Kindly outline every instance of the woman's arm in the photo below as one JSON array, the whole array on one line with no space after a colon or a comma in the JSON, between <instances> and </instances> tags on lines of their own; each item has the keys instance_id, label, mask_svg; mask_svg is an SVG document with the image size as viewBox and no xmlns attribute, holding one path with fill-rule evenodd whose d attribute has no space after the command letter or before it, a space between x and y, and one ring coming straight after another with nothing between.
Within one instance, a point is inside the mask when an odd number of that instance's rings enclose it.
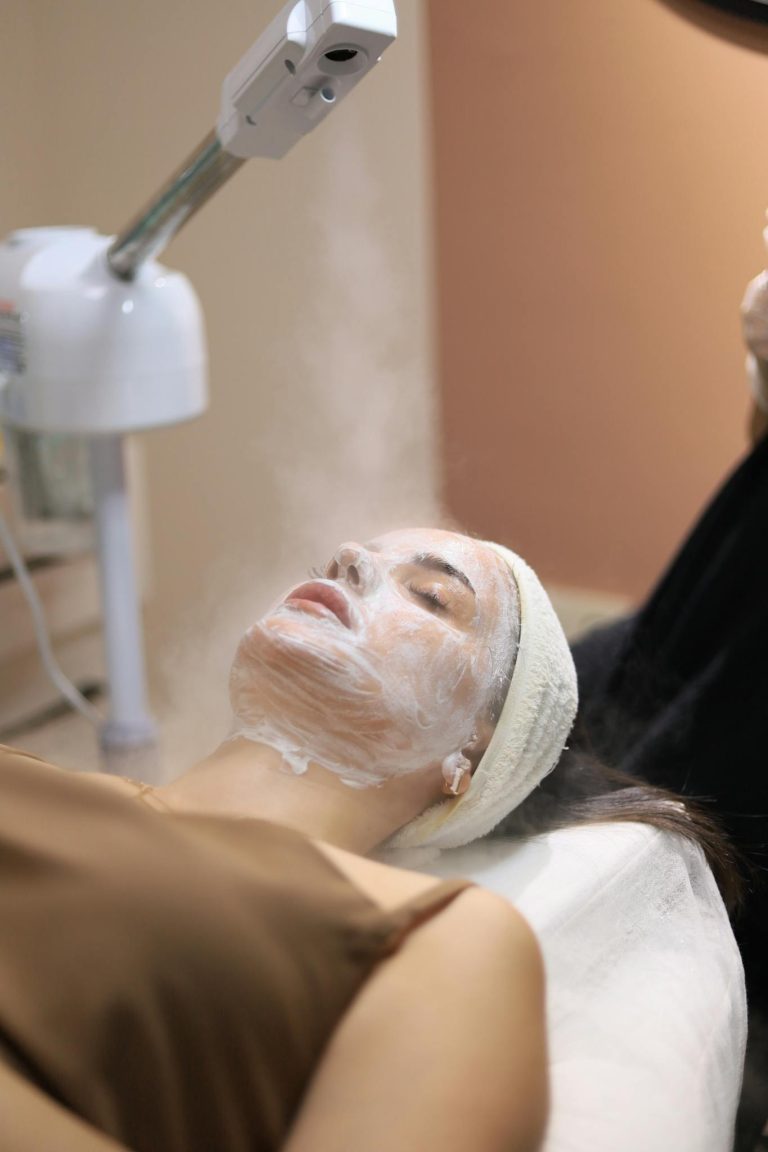
<instances>
[{"instance_id":1,"label":"woman's arm","mask_svg":"<svg viewBox=\"0 0 768 1152\"><path fill-rule=\"evenodd\" d=\"M0 1060L0 1149L4 1152L129 1152L124 1145L103 1134L69 1111Z\"/></svg>"},{"instance_id":2,"label":"woman's arm","mask_svg":"<svg viewBox=\"0 0 768 1152\"><path fill-rule=\"evenodd\" d=\"M547 1095L543 968L536 940L526 922L501 898L480 889L470 889L411 935L398 953L381 965L365 986L337 1028L305 1098L283 1152L481 1152L533 1152L540 1147L546 1125Z\"/></svg>"}]
</instances>

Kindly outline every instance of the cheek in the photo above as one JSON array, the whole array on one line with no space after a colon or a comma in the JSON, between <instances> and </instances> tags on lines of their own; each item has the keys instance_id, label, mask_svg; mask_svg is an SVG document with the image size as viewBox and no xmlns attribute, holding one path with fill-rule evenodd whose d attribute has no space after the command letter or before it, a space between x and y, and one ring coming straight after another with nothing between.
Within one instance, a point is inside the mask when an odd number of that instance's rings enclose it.
<instances>
[{"instance_id":1,"label":"cheek","mask_svg":"<svg viewBox=\"0 0 768 1152\"><path fill-rule=\"evenodd\" d=\"M432 682L437 705L451 716L474 724L482 713L490 695L491 659L487 647L478 645L475 638L464 636L449 644L444 644L435 650L432 663Z\"/></svg>"},{"instance_id":2,"label":"cheek","mask_svg":"<svg viewBox=\"0 0 768 1152\"><path fill-rule=\"evenodd\" d=\"M453 708L475 718L481 710L483 703L488 698L488 663L485 656L469 645L460 645L453 653L444 653L444 661L438 660L435 672L435 682L442 685L444 700Z\"/></svg>"},{"instance_id":3,"label":"cheek","mask_svg":"<svg viewBox=\"0 0 768 1152\"><path fill-rule=\"evenodd\" d=\"M435 721L445 722L458 708L464 718L471 709L474 714L485 694L483 683L487 678L487 660L466 637L436 622L414 619L405 612L397 621L377 622L369 631L370 646L382 668L385 679L399 684L419 706L421 712Z\"/></svg>"}]
</instances>

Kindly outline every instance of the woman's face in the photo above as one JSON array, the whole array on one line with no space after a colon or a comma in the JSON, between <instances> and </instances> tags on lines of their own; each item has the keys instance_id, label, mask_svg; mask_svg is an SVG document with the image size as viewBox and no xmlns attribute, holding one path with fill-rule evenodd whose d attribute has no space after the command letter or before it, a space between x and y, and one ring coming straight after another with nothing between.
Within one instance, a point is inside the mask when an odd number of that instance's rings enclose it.
<instances>
[{"instance_id":1,"label":"woman's face","mask_svg":"<svg viewBox=\"0 0 768 1152\"><path fill-rule=\"evenodd\" d=\"M318 576L294 588L245 634L238 648L229 682L237 733L276 747L294 771L303 772L311 761L332 770L351 786L375 785L393 776L422 770L469 746L487 720L489 705L513 663L518 620L517 599L511 574L499 555L482 543L448 531L414 529L386 534L365 545L342 544Z\"/></svg>"}]
</instances>

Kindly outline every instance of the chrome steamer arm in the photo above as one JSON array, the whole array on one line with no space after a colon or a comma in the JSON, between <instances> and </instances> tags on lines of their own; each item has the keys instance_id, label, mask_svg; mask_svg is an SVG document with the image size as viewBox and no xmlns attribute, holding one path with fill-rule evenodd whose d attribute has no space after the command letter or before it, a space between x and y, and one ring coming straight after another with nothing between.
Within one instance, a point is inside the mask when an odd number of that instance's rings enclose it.
<instances>
[{"instance_id":1,"label":"chrome steamer arm","mask_svg":"<svg viewBox=\"0 0 768 1152\"><path fill-rule=\"evenodd\" d=\"M241 166L245 159L255 157L282 158L299 139L313 129L375 65L396 35L396 16L392 0L358 0L354 3L341 3L336 0L303 0L285 7L223 82L219 123L148 204L118 235L106 254L110 269L121 279L132 279L141 263L158 255L176 233Z\"/></svg>"}]
</instances>

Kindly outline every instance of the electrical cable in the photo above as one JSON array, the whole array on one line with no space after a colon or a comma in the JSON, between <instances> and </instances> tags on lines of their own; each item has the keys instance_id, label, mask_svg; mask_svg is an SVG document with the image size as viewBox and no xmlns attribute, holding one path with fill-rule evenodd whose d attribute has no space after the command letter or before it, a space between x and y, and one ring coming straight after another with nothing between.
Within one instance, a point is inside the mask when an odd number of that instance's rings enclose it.
<instances>
[{"instance_id":1,"label":"electrical cable","mask_svg":"<svg viewBox=\"0 0 768 1152\"><path fill-rule=\"evenodd\" d=\"M67 677L56 660L49 637L41 602L29 572L4 517L0 513L0 540L31 612L37 645L45 671L56 688L72 707L82 714L88 721L99 728L104 724L104 718L101 714Z\"/></svg>"}]
</instances>

